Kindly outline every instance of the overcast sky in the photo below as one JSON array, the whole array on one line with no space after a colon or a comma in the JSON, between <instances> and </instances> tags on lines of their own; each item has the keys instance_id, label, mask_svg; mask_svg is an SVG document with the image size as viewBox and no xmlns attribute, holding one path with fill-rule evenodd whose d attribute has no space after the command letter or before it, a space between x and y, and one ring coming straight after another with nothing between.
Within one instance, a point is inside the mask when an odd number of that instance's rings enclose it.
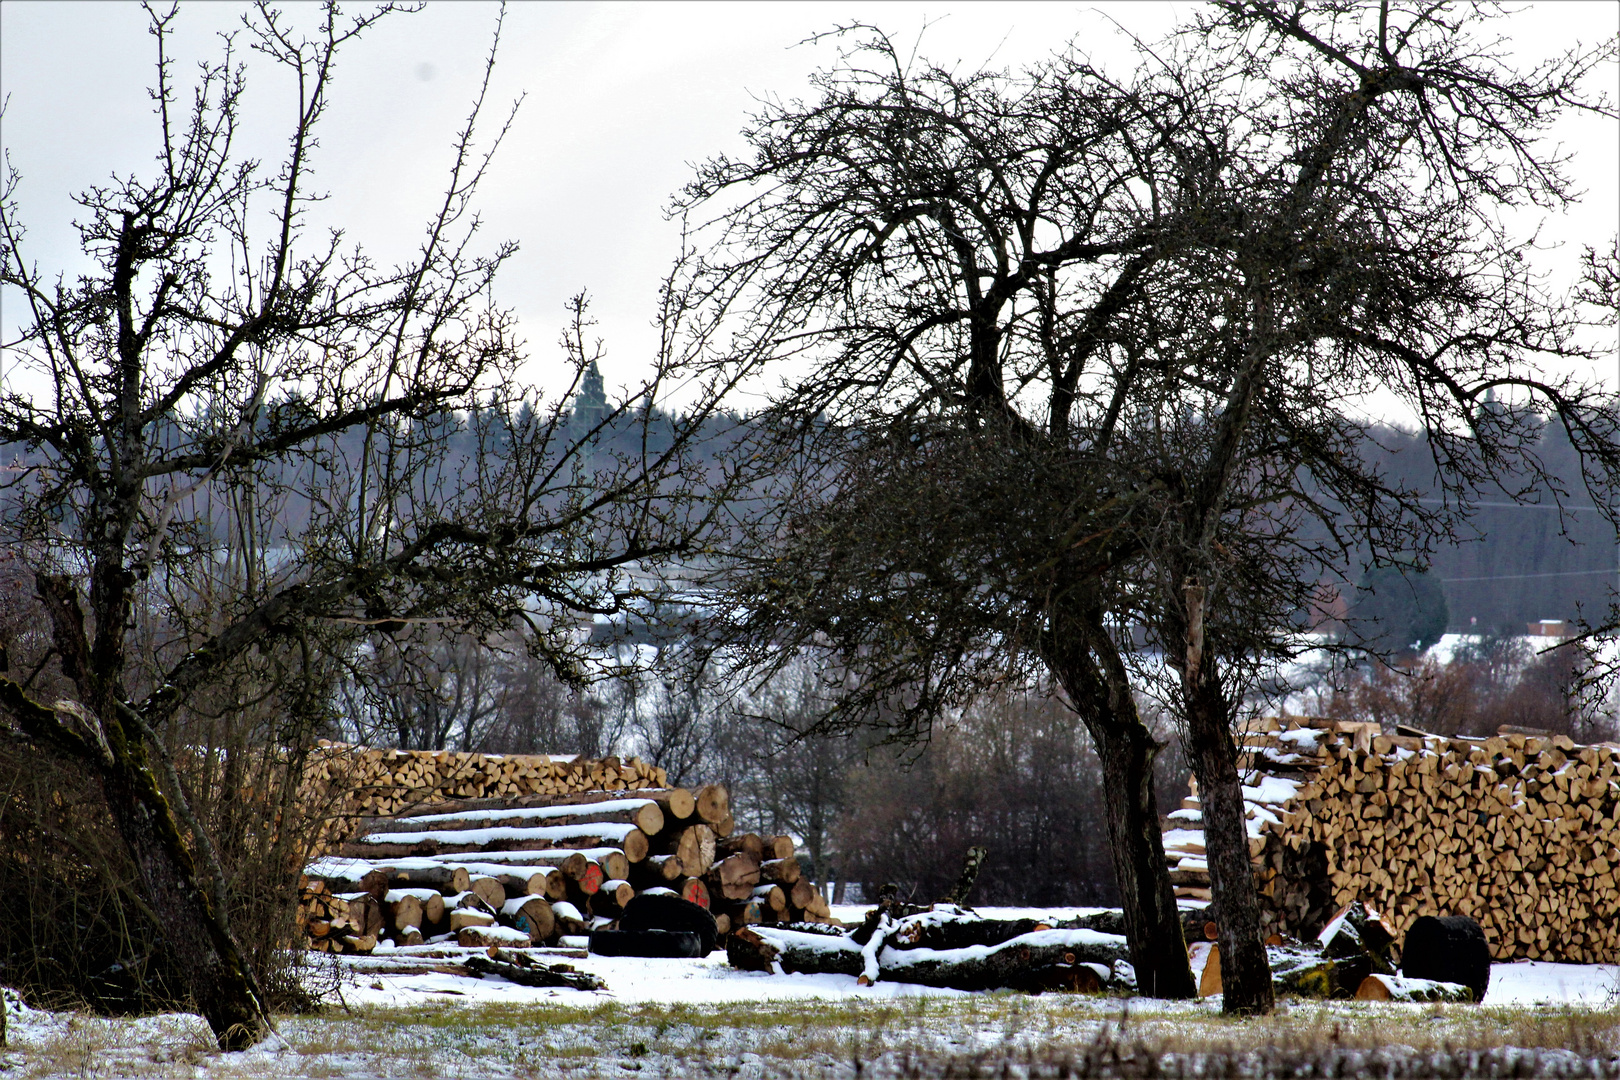
<instances>
[{"instance_id":1,"label":"overcast sky","mask_svg":"<svg viewBox=\"0 0 1620 1080\"><path fill-rule=\"evenodd\" d=\"M657 341L651 325L658 285L675 253L677 232L661 215L669 197L689 176L689 163L742 146L737 134L757 95L803 95L808 73L832 59L831 46L798 44L811 34L853 20L877 25L901 41L922 36L921 53L962 67L1019 66L1072 39L1104 66L1131 62L1123 28L1151 40L1193 11L1188 3L930 3L516 3L509 9L494 87L495 111L523 92L528 97L480 195L486 238L518 240L522 249L498 282L497 300L519 312L537 381L560 371L555 343L566 297L587 288L609 354L604 370L610 385L638 379ZM21 195L30 257L43 268L76 268L70 192L152 162L158 128L144 89L151 81L154 47L136 3L0 1L0 141L24 179ZM423 13L387 20L342 56L331 111L323 123L316 184L333 194L322 214L382 258L402 253L418 236L448 167L450 142L471 101L498 10L492 3L434 3ZM1610 122L1582 118L1558 130L1589 196L1577 213L1545 223L1549 267L1564 280L1580 244L1614 236L1620 214L1620 130ZM1620 2L1530 4L1506 25L1526 63L1620 30ZM282 76L250 68L247 146L270 163L283 152L296 99ZM183 6L175 42L180 74L219 52L217 32L236 26L243 8L231 2ZM8 338L21 313L6 309L0 317ZM293 2L288 13L307 20L314 10ZM1613 384L1612 361L1598 372Z\"/></svg>"}]
</instances>

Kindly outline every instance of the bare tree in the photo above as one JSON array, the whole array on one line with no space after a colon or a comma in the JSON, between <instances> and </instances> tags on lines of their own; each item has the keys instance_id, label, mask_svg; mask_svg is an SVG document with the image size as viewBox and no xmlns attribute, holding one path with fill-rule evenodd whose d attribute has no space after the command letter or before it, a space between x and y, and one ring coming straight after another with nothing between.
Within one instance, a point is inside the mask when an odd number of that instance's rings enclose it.
<instances>
[{"instance_id":1,"label":"bare tree","mask_svg":"<svg viewBox=\"0 0 1620 1080\"><path fill-rule=\"evenodd\" d=\"M297 110L285 161L264 173L235 146L245 77L230 39L221 60L203 65L187 111L169 50L176 11L150 11L159 54L154 98L160 139L155 165L82 193L80 238L92 268L78 279L52 278L27 255L14 171L0 188L0 283L28 312L15 364L45 389L0 398L0 438L24 463L5 480L3 535L24 557L51 622L54 658L72 696L43 702L10 672L0 675L0 699L13 737L99 785L183 984L226 1049L248 1047L267 1033L266 1004L227 920L228 887L208 830L191 810L160 731L237 668L268 649L307 655L334 648L326 634L383 636L441 622L474 637L523 629L525 645L567 681L581 678L588 655L574 620L636 606L644 590L625 568L686 550L705 518L682 477L715 395L698 392L689 419L648 420L673 359L663 356L652 379L581 432L562 397L524 409L514 372L523 357L511 314L492 304L491 283L513 245L478 246L472 199L505 126L478 140L494 46L476 102L453 144L448 182L411 259L383 268L337 233L316 237L306 226L316 128L329 103L336 55L395 8L346 17L328 3L308 33L263 3L243 18L249 46L296 76ZM255 564L206 625L192 626L157 671L133 662L131 645L162 612L156 594L214 574L237 520L218 511L248 496L289 502ZM568 339L576 380L589 367L582 300ZM612 428L621 437L579 465L590 439Z\"/></svg>"},{"instance_id":2,"label":"bare tree","mask_svg":"<svg viewBox=\"0 0 1620 1080\"><path fill-rule=\"evenodd\" d=\"M1517 494L1552 479L1537 459L1529 399L1547 406L1585 462L1588 493L1614 517L1620 426L1594 387L1540 374L1539 357L1591 357L1562 302L1543 293L1493 210L1516 201L1563 206L1568 183L1535 137L1615 46L1577 53L1522 76L1475 38L1473 9L1230 0L1119 82L1066 55L1019 75L969 74L904 62L886 39L864 31L845 62L817 77L817 102L769 103L747 131L754 156L705 165L680 206L710 214L708 245L678 273L684 306L736 331L727 360L750 369L791 371L767 414L784 469L775 516L753 531L731 578L733 639L768 669L790 643L833 653L857 684L826 687L830 725L891 722L905 735L991 688L1049 673L1086 722L1104 764L1117 877L1140 984L1151 993L1188 993L1149 781L1156 744L1135 713L1125 635L1143 625L1169 658L1203 788L1229 1011L1268 1010L1273 992L1258 929L1232 732L1247 663L1289 653L1293 613L1311 605L1336 556L1358 545L1378 562L1420 566L1427 547L1465 521L1467 500L1490 488ZM1401 393L1429 432L1444 503L1430 508L1359 459L1363 429L1343 403L1382 385ZM1484 409L1492 390L1514 399Z\"/></svg>"},{"instance_id":3,"label":"bare tree","mask_svg":"<svg viewBox=\"0 0 1620 1080\"><path fill-rule=\"evenodd\" d=\"M994 688L1049 672L1087 725L1106 772L1114 865L1139 983L1151 995L1189 997L1194 990L1160 840L1151 764L1161 746L1137 713L1120 647L1105 623L1107 579L1131 557L1115 526L1138 496L1114 483L1106 459L1107 430L1131 377L1115 344L1115 323L1141 301L1174 220L1191 210L1177 197L1178 137L1189 116L1184 96L1117 83L1070 54L1016 77L908 64L883 35L855 26L848 59L816 77L817 102L769 103L747 132L754 156L705 164L681 204L703 249L676 272L682 312L704 327L724 325L734 332L726 358L753 372L789 363L794 373L759 425L759 456L781 462L779 483L763 494L780 509L739 527L749 536L721 583L736 600L730 636L749 662L772 670L801 648L826 655L825 724L835 730L876 723L902 738L925 736L934 717Z\"/></svg>"}]
</instances>

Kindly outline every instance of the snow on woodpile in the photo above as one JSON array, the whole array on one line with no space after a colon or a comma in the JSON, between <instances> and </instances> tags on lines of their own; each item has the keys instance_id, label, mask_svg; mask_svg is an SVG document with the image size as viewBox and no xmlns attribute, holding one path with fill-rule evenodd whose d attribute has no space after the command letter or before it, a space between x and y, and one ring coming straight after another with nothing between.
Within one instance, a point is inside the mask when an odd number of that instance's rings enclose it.
<instances>
[{"instance_id":1,"label":"snow on woodpile","mask_svg":"<svg viewBox=\"0 0 1620 1080\"><path fill-rule=\"evenodd\" d=\"M1250 848L1267 931L1309 938L1351 900L1365 899L1384 911L1401 936L1419 915L1468 915L1483 925L1494 957L1593 963L1620 959L1620 745L1578 746L1566 737L1511 733L1485 738L1442 738L1406 729L1384 736L1376 724L1272 718L1240 741L1240 763ZM1177 896L1185 899L1210 900L1201 804L1194 780L1190 797L1166 818L1163 839Z\"/></svg>"}]
</instances>

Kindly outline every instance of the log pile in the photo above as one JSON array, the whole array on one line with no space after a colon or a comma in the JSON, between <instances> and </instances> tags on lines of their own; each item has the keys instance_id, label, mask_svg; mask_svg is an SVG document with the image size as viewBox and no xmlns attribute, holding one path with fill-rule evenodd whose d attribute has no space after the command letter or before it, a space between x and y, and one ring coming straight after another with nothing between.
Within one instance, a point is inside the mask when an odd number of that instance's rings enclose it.
<instances>
[{"instance_id":1,"label":"log pile","mask_svg":"<svg viewBox=\"0 0 1620 1080\"><path fill-rule=\"evenodd\" d=\"M1289 718L1267 720L1240 742L1250 848L1266 934L1309 939L1345 904L1363 897L1381 909L1400 936L1422 915L1466 915L1483 925L1494 958L1594 963L1620 961L1620 745L1578 746L1565 737L1508 732L1488 738L1444 738L1405 728L1386 736L1376 725ZM1166 819L1165 850L1178 897L1209 901L1210 895L1196 780L1190 797Z\"/></svg>"},{"instance_id":2,"label":"log pile","mask_svg":"<svg viewBox=\"0 0 1620 1080\"><path fill-rule=\"evenodd\" d=\"M349 838L305 868L299 911L310 949L367 954L385 941L401 946L453 940L461 946L504 947L536 945L612 926L636 893L662 889L712 910L722 935L734 927L780 923L831 924L826 898L802 875L791 838L737 834L725 787L712 784L697 790L662 787L451 800L394 815L358 818Z\"/></svg>"},{"instance_id":3,"label":"log pile","mask_svg":"<svg viewBox=\"0 0 1620 1080\"><path fill-rule=\"evenodd\" d=\"M365 818L392 815L451 800L545 796L557 797L586 791L620 791L665 788L668 781L664 770L635 758L608 757L600 760L551 755L510 755L377 749L320 740L305 769L302 797L306 806L324 807L328 821L321 838L326 850L350 836Z\"/></svg>"}]
</instances>

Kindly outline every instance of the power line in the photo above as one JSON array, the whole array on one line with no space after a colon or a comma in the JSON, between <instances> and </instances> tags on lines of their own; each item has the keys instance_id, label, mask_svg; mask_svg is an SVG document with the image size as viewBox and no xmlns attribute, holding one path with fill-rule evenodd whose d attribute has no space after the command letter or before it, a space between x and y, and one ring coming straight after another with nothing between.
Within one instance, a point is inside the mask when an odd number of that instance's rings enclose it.
<instances>
[{"instance_id":1,"label":"power line","mask_svg":"<svg viewBox=\"0 0 1620 1080\"><path fill-rule=\"evenodd\" d=\"M1521 578L1577 578L1595 573L1604 573L1604 575L1613 575L1618 571L1613 567L1608 567L1603 570L1562 570L1556 573L1496 573L1485 578L1440 578L1440 581L1515 581Z\"/></svg>"},{"instance_id":2,"label":"power line","mask_svg":"<svg viewBox=\"0 0 1620 1080\"><path fill-rule=\"evenodd\" d=\"M1506 502L1479 502L1466 504L1458 503L1458 507L1479 508L1497 508L1560 511L1598 510L1602 508L1595 505L1577 505L1537 504ZM1449 500L1431 497L1423 497L1412 500L1416 502L1446 505L1452 505Z\"/></svg>"}]
</instances>

